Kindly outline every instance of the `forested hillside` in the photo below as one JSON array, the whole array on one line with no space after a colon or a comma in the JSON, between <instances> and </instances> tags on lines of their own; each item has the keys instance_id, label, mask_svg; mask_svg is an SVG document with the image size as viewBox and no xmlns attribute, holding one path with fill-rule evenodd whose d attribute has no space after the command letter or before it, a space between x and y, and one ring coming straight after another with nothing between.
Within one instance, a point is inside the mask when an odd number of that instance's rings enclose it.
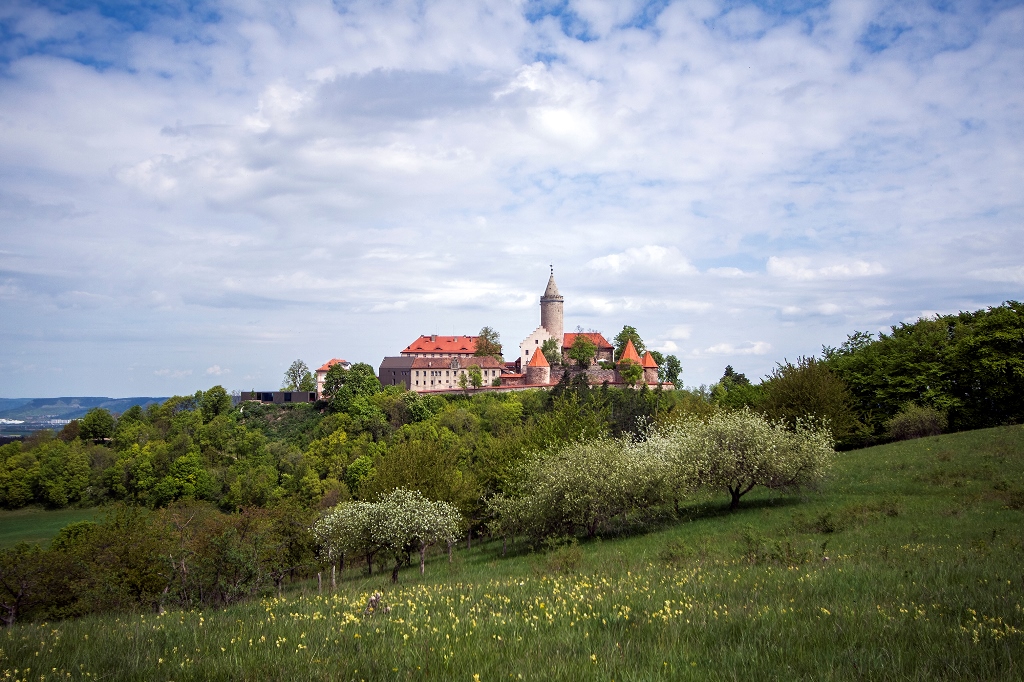
<instances>
[{"instance_id":1,"label":"forested hillside","mask_svg":"<svg viewBox=\"0 0 1024 682\"><path fill-rule=\"evenodd\" d=\"M24 591L43 601L7 602L9 619L43 615L49 618L159 604L227 604L309 575L317 567L362 561L368 572L387 566L393 575L419 551L422 566L428 550L484 536L539 547L576 538L637 534L678 518L693 495L712 495L735 510L746 494L760 487L788 493L819 484L834 456L834 443L844 448L1024 420L1024 307L1012 301L998 308L904 324L883 335L854 334L841 348L825 348L822 357L780 363L774 373L756 384L729 367L717 385L687 390L617 389L564 378L553 390L423 396L394 387L381 388L368 364L332 368L325 399L315 404L271 405L247 401L236 405L222 386L115 414L98 407L58 432L40 431L25 440L0 447L0 506L62 508L113 505L103 523L83 522L64 528L49 551L25 546L2 553L0 577L37 581Z\"/></svg>"}]
</instances>

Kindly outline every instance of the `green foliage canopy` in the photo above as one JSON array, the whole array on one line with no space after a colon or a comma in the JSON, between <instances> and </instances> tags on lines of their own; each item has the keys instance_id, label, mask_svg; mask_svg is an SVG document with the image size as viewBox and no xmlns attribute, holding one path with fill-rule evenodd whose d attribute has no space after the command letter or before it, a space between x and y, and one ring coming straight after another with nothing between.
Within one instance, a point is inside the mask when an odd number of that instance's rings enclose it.
<instances>
[{"instance_id":1,"label":"green foliage canopy","mask_svg":"<svg viewBox=\"0 0 1024 682\"><path fill-rule=\"evenodd\" d=\"M569 357L576 361L577 365L582 368L588 368L596 355L597 347L596 343L580 332L575 338L568 352Z\"/></svg>"},{"instance_id":2,"label":"green foliage canopy","mask_svg":"<svg viewBox=\"0 0 1024 682\"><path fill-rule=\"evenodd\" d=\"M625 325L621 331L614 337L615 352L614 356L616 360L620 358L629 340L631 340L639 355L642 357L646 351L646 347L635 327Z\"/></svg>"}]
</instances>

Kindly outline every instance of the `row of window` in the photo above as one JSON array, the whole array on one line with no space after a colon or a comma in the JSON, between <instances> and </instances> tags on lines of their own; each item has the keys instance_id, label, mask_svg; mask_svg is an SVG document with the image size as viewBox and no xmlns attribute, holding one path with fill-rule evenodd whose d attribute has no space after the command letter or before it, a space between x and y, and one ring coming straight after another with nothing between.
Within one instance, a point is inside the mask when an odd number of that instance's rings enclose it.
<instances>
[{"instance_id":1,"label":"row of window","mask_svg":"<svg viewBox=\"0 0 1024 682\"><path fill-rule=\"evenodd\" d=\"M434 376L441 377L441 370L430 370L429 374L425 369L423 372L423 376ZM482 370L481 374L485 377L489 376L494 377L498 375L498 370ZM444 376L450 376L455 373L463 372L467 370L444 370ZM415 376L420 376L420 370L415 371Z\"/></svg>"},{"instance_id":2,"label":"row of window","mask_svg":"<svg viewBox=\"0 0 1024 682\"><path fill-rule=\"evenodd\" d=\"M481 370L482 377L496 377L500 373L496 370ZM439 378L430 380L430 386L442 384L442 380ZM460 371L445 370L445 375L451 377L452 374L458 375ZM441 376L441 370L431 370L429 376ZM444 384L452 384L452 378L444 379ZM423 386L427 385L426 379L423 379ZM415 385L420 386L420 381L416 380ZM427 371L423 371L424 377L428 376ZM419 371L416 371L416 375L419 376Z\"/></svg>"}]
</instances>

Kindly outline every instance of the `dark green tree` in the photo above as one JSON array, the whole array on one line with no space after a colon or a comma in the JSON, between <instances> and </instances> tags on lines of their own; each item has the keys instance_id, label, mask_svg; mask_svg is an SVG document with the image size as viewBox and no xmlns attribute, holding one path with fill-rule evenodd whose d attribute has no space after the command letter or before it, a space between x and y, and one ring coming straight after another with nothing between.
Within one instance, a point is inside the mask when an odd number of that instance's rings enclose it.
<instances>
[{"instance_id":1,"label":"dark green tree","mask_svg":"<svg viewBox=\"0 0 1024 682\"><path fill-rule=\"evenodd\" d=\"M822 362L812 357L800 357L795 364L789 362L779 363L774 371L762 384L765 394L761 407L769 418L783 421L794 427L799 419L813 418L825 421L837 443L849 445L857 442L863 435L863 426L857 417L853 397L845 383Z\"/></svg>"},{"instance_id":2,"label":"dark green tree","mask_svg":"<svg viewBox=\"0 0 1024 682\"><path fill-rule=\"evenodd\" d=\"M575 337L572 345L569 350L568 354L571 359L575 360L578 366L582 368L588 368L596 355L597 345L588 337L581 333Z\"/></svg>"},{"instance_id":3,"label":"dark green tree","mask_svg":"<svg viewBox=\"0 0 1024 682\"><path fill-rule=\"evenodd\" d=\"M97 407L88 411L81 421L80 437L84 439L100 440L111 437L114 431L115 421L110 412L102 408Z\"/></svg>"},{"instance_id":4,"label":"dark green tree","mask_svg":"<svg viewBox=\"0 0 1024 682\"><path fill-rule=\"evenodd\" d=\"M878 437L885 433L885 424L909 403L932 408L948 416L950 430L956 431L1024 421L1024 304L1008 300L1002 305L976 311L920 319L913 323L903 323L876 337L866 332L854 332L840 348L823 347L823 356L830 369L848 384L854 396L860 417Z\"/></svg>"},{"instance_id":5,"label":"dark green tree","mask_svg":"<svg viewBox=\"0 0 1024 682\"><path fill-rule=\"evenodd\" d=\"M327 373L324 384L324 396L332 412L345 412L353 400L358 397L371 397L381 391L381 385L372 367L365 363L356 363L348 369L343 368L340 363L332 366Z\"/></svg>"},{"instance_id":6,"label":"dark green tree","mask_svg":"<svg viewBox=\"0 0 1024 682\"><path fill-rule=\"evenodd\" d=\"M638 354L642 357L646 351L646 347L636 329L631 326L627 325L614 337L615 351L615 359L620 358L629 340L632 340L633 344L636 349Z\"/></svg>"},{"instance_id":7,"label":"dark green tree","mask_svg":"<svg viewBox=\"0 0 1024 682\"><path fill-rule=\"evenodd\" d=\"M632 361L627 360L619 363L618 370L624 382L631 386L635 385L643 375L643 366Z\"/></svg>"},{"instance_id":8,"label":"dark green tree","mask_svg":"<svg viewBox=\"0 0 1024 682\"><path fill-rule=\"evenodd\" d=\"M469 377L469 383L474 388L481 388L483 385L483 379L480 367L476 365L470 365L467 369L467 373Z\"/></svg>"},{"instance_id":9,"label":"dark green tree","mask_svg":"<svg viewBox=\"0 0 1024 682\"><path fill-rule=\"evenodd\" d=\"M562 364L562 358L559 349L559 341L553 338L549 338L542 343L541 347L541 351L550 365Z\"/></svg>"},{"instance_id":10,"label":"dark green tree","mask_svg":"<svg viewBox=\"0 0 1024 682\"><path fill-rule=\"evenodd\" d=\"M222 386L217 385L202 393L199 403L203 421L205 423L209 423L216 417L220 415L230 413L232 406L232 398Z\"/></svg>"},{"instance_id":11,"label":"dark green tree","mask_svg":"<svg viewBox=\"0 0 1024 682\"><path fill-rule=\"evenodd\" d=\"M671 383L678 389L683 388L679 384L679 378L682 372L681 364L678 358L674 355L669 355L665 358L663 363L659 363L659 380L665 383Z\"/></svg>"}]
</instances>

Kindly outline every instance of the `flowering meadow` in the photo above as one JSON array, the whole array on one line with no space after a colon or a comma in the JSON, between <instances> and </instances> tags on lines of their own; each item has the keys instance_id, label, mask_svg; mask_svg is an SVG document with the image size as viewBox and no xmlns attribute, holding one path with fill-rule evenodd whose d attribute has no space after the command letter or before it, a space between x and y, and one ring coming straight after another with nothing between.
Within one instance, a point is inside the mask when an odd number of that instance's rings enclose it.
<instances>
[{"instance_id":1,"label":"flowering meadow","mask_svg":"<svg viewBox=\"0 0 1024 682\"><path fill-rule=\"evenodd\" d=\"M1005 428L924 439L841 454L829 482L817 492L798 496L757 493L736 512L726 512L720 500L685 508L681 519L645 536L602 539L535 552L516 546L503 558L500 540L457 551L451 565L443 551L431 555L425 577L412 565L393 587L387 575L369 577L350 567L334 592L313 582L290 593L221 609L130 614L15 626L0 633L0 679L255 680L322 680L437 679L449 680L910 679L1022 679L1024 673L1024 514L1019 484L1024 463L1024 428Z\"/></svg>"}]
</instances>

